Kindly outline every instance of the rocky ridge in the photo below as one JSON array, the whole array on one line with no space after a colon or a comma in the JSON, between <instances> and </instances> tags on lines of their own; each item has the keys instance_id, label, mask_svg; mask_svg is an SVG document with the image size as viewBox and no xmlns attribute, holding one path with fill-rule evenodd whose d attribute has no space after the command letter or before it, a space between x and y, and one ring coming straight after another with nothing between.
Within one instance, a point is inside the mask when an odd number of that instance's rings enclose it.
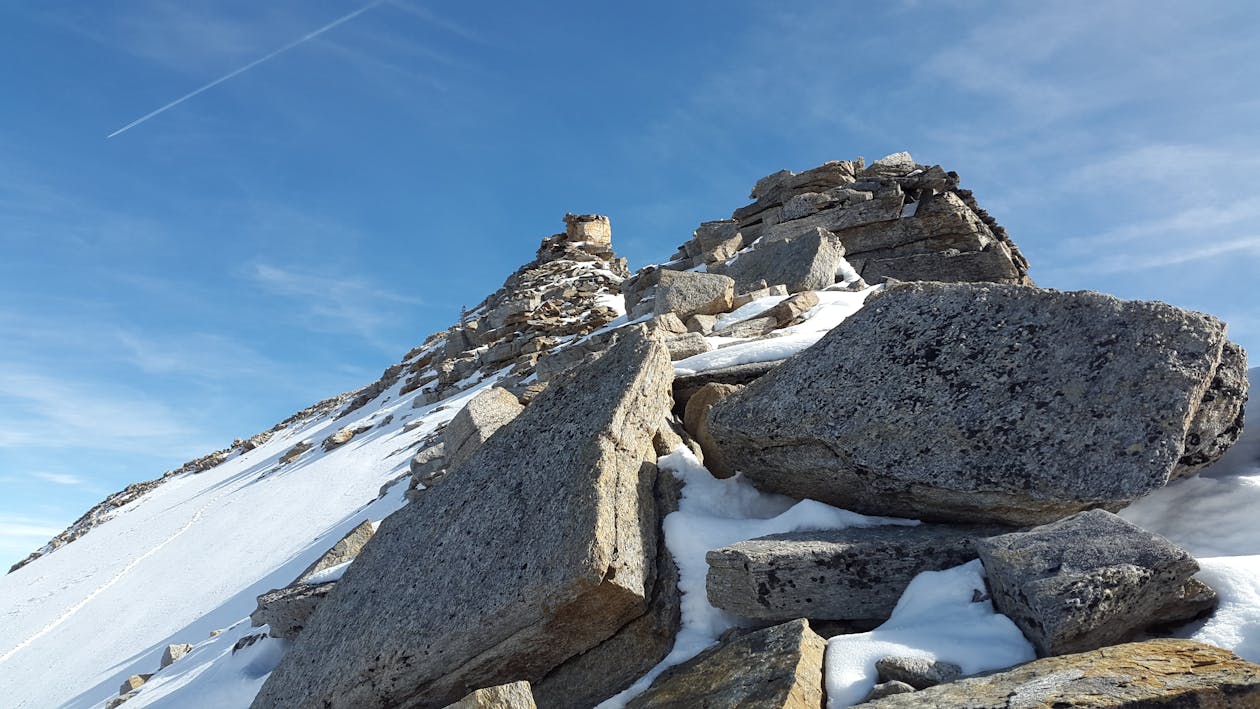
<instances>
[{"instance_id":1,"label":"rocky ridge","mask_svg":"<svg viewBox=\"0 0 1260 709\"><path fill-rule=\"evenodd\" d=\"M434 334L369 387L336 400L344 417L389 396L431 408L466 392L458 414L411 444L407 504L376 527L361 525L289 585L260 595L254 623L292 643L252 706L446 706L539 705L822 707L832 659L825 638L863 632L888 620L916 574L973 563L988 576L971 603L1004 615L1042 659L1000 673L968 678L958 664L891 655L871 659L874 706L961 706L964 697L1019 697L1018 706L1138 706L1131 702L1202 701L1253 707L1260 668L1221 649L1179 641L1123 642L1212 613L1217 598L1188 552L1108 513L1211 465L1240 437L1246 392L1246 358L1217 319L1165 305L1036 288L1017 246L952 173L897 153L867 166L861 158L763 178L731 219L703 223L670 262L631 274L613 251L608 218L567 215L565 232L544 239L536 257L446 331ZM822 503L874 516L833 531L816 527L704 549L699 602L665 518L681 509L679 482L659 460L680 450L721 476L840 513ZM691 630L697 605L726 612L740 624L685 658L674 644ZM378 425L359 418L324 438L294 445L277 466L340 448ZM123 694L143 698L145 677ZM1134 683L1135 666L1160 668ZM891 516L929 520L915 527Z\"/></svg>"}]
</instances>

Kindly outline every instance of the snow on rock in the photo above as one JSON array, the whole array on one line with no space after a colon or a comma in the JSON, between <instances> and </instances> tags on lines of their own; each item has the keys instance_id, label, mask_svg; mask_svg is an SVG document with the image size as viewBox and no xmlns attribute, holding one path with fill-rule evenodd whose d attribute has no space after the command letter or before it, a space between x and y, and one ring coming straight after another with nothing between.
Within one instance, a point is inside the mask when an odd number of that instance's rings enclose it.
<instances>
[{"instance_id":1,"label":"snow on rock","mask_svg":"<svg viewBox=\"0 0 1260 709\"><path fill-rule=\"evenodd\" d=\"M815 291L821 302L803 314L805 321L801 324L775 331L770 337L727 346L675 362L675 376L689 375L704 371L750 363L776 361L790 357L813 345L834 327L860 309L868 296L883 287L877 286L858 291ZM773 296L754 301L739 310L748 308L752 318L764 303L767 310L775 305L783 298Z\"/></svg>"},{"instance_id":2,"label":"snow on rock","mask_svg":"<svg viewBox=\"0 0 1260 709\"><path fill-rule=\"evenodd\" d=\"M706 556L708 551L752 538L785 532L894 524L913 525L918 521L860 515L811 500L796 501L787 497L760 492L740 476L722 479L715 478L688 449L681 447L657 461L663 473L673 474L684 483L678 510L666 516L663 525L667 545L679 570L681 598L681 625L672 650L665 659L625 691L599 705L601 709L619 708L646 689L666 669L686 661L714 643L725 630L748 623L709 604L705 586L708 567Z\"/></svg>"},{"instance_id":3,"label":"snow on rock","mask_svg":"<svg viewBox=\"0 0 1260 709\"><path fill-rule=\"evenodd\" d=\"M825 678L829 709L838 709L862 702L876 683L876 661L888 656L918 657L958 664L965 675L1008 667L1035 659L1034 649L1010 619L996 612L989 600L978 600L985 592L983 569L978 559L950 570L922 572L907 587L888 621L871 632L835 636L829 640L826 657Z\"/></svg>"}]
</instances>

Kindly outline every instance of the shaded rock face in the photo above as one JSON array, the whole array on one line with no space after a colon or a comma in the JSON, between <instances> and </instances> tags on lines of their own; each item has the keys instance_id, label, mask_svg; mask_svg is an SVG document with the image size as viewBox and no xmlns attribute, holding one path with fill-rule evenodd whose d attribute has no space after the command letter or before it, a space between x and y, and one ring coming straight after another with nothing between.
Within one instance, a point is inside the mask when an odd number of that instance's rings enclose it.
<instances>
[{"instance_id":1,"label":"shaded rock face","mask_svg":"<svg viewBox=\"0 0 1260 709\"><path fill-rule=\"evenodd\" d=\"M1174 478L1192 475L1219 459L1241 436L1244 422L1244 406L1248 398L1249 388L1246 353L1241 346L1227 341L1223 347L1221 362L1203 398L1187 433L1185 450L1172 474Z\"/></svg>"},{"instance_id":2,"label":"shaded rock face","mask_svg":"<svg viewBox=\"0 0 1260 709\"><path fill-rule=\"evenodd\" d=\"M1160 303L1128 302L1093 292L1068 293L1004 285L911 283L892 286L812 346L711 410L710 431L729 462L762 489L821 501L862 512L928 519L1027 525L1051 521L1087 508L1117 509L1165 484L1184 452L1188 428L1221 364L1225 341L1225 325L1214 318Z\"/></svg>"},{"instance_id":3,"label":"shaded rock face","mask_svg":"<svg viewBox=\"0 0 1260 709\"><path fill-rule=\"evenodd\" d=\"M826 645L825 640L812 631L805 620L798 620L738 636L703 652L693 658L662 673L648 690L628 703L628 709L685 709L695 707L748 707L758 709L821 709L823 704L823 661Z\"/></svg>"},{"instance_id":4,"label":"shaded rock face","mask_svg":"<svg viewBox=\"0 0 1260 709\"><path fill-rule=\"evenodd\" d=\"M1094 509L1032 530L991 537L976 543L997 610L1011 618L1043 657L1090 650L1123 640L1137 631L1160 621L1159 613L1173 601L1200 566L1189 554L1158 535L1151 534L1109 512Z\"/></svg>"},{"instance_id":5,"label":"shaded rock face","mask_svg":"<svg viewBox=\"0 0 1260 709\"><path fill-rule=\"evenodd\" d=\"M869 621L862 625L875 625L888 618L907 585L921 571L948 569L976 558L975 540L1004 530L993 527L954 527L942 525L888 526L779 534L751 540L708 552L707 592L710 604L741 617L773 622L802 617L818 620Z\"/></svg>"},{"instance_id":6,"label":"shaded rock face","mask_svg":"<svg viewBox=\"0 0 1260 709\"><path fill-rule=\"evenodd\" d=\"M444 709L537 709L529 682L521 681L508 684L476 690L455 703L449 705Z\"/></svg>"},{"instance_id":7,"label":"shaded rock face","mask_svg":"<svg viewBox=\"0 0 1260 709\"><path fill-rule=\"evenodd\" d=\"M312 575L354 559L374 534L375 527L370 520L365 520L350 531L332 547L300 574L295 583L301 583Z\"/></svg>"},{"instance_id":8,"label":"shaded rock face","mask_svg":"<svg viewBox=\"0 0 1260 709\"><path fill-rule=\"evenodd\" d=\"M183 643L181 644L170 644L164 651L160 663L160 668L164 668L177 661L186 655L192 650L193 646L191 644Z\"/></svg>"},{"instance_id":9,"label":"shaded rock face","mask_svg":"<svg viewBox=\"0 0 1260 709\"><path fill-rule=\"evenodd\" d=\"M255 626L269 625L268 633L271 637L289 639L296 638L304 629L312 615L336 584L335 582L312 584L300 583L267 592L258 597L257 609L250 615L251 623Z\"/></svg>"},{"instance_id":10,"label":"shaded rock face","mask_svg":"<svg viewBox=\"0 0 1260 709\"><path fill-rule=\"evenodd\" d=\"M445 429L443 454L446 459L446 467L453 468L463 463L497 430L520 414L524 408L513 393L499 387L492 387L472 398L456 415Z\"/></svg>"},{"instance_id":11,"label":"shaded rock face","mask_svg":"<svg viewBox=\"0 0 1260 709\"><path fill-rule=\"evenodd\" d=\"M717 477L728 477L734 473L722 458L720 449L715 443L708 430L708 413L714 405L742 389L741 385L710 383L701 387L696 393L685 401L684 424L686 430L702 448L706 468Z\"/></svg>"},{"instance_id":12,"label":"shaded rock face","mask_svg":"<svg viewBox=\"0 0 1260 709\"><path fill-rule=\"evenodd\" d=\"M1015 707L1033 709L1176 707L1252 708L1260 705L1260 666L1242 660L1229 651L1186 640L1163 639L1108 647L1088 652L1038 660L1010 670L932 687L915 693L892 696L862 705L880 709L901 707L920 709L1010 709Z\"/></svg>"},{"instance_id":13,"label":"shaded rock face","mask_svg":"<svg viewBox=\"0 0 1260 709\"><path fill-rule=\"evenodd\" d=\"M255 699L254 707L326 706L338 707L440 706L457 700L472 689L525 679L535 682L569 658L598 645L646 610L654 579L658 545L653 436L664 424L670 401L672 369L663 345L641 337L626 337L598 361L549 386L518 418L503 427L461 467L457 479L436 487L388 518L319 609Z\"/></svg>"}]
</instances>

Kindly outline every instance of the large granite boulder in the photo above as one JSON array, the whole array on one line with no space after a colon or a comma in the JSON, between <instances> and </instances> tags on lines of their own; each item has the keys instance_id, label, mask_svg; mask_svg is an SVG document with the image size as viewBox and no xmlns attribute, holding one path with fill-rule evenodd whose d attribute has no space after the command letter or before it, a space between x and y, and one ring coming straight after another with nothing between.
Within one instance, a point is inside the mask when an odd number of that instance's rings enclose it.
<instances>
[{"instance_id":1,"label":"large granite boulder","mask_svg":"<svg viewBox=\"0 0 1260 709\"><path fill-rule=\"evenodd\" d=\"M958 681L907 694L899 694L860 705L874 709L1015 709L1120 709L1197 707L1227 709L1247 709L1260 706L1260 666L1243 660L1226 650L1188 640L1163 639L1107 647L1084 653L1042 659L1001 672Z\"/></svg>"},{"instance_id":2,"label":"large granite boulder","mask_svg":"<svg viewBox=\"0 0 1260 709\"><path fill-rule=\"evenodd\" d=\"M913 526L886 526L778 534L739 543L708 552L707 596L711 605L742 617L773 622L802 617L818 620L872 621L863 625L875 625L888 618L909 582L921 571L946 569L976 559L975 540L1004 531L993 527L958 527L943 525L921 525Z\"/></svg>"},{"instance_id":3,"label":"large granite boulder","mask_svg":"<svg viewBox=\"0 0 1260 709\"><path fill-rule=\"evenodd\" d=\"M459 469L457 479L436 487L389 517L318 610L255 699L254 707L339 707L445 706L473 689L520 680L537 681L566 660L598 645L646 611L658 557L658 521L652 493L656 476L653 436L664 424L670 404L671 367L664 346L640 336L626 336L599 359L552 383L519 417L504 426Z\"/></svg>"},{"instance_id":4,"label":"large granite boulder","mask_svg":"<svg viewBox=\"0 0 1260 709\"><path fill-rule=\"evenodd\" d=\"M1030 525L1048 522L1088 508L1117 509L1165 484L1186 450L1188 431L1223 360L1226 326L1215 318L1161 303L1126 301L1093 292L1063 292L994 284L903 283L888 288L815 344L711 409L708 428L729 463L762 489L864 512L926 519ZM1229 440L1206 429L1198 437Z\"/></svg>"},{"instance_id":5,"label":"large granite boulder","mask_svg":"<svg viewBox=\"0 0 1260 709\"><path fill-rule=\"evenodd\" d=\"M1142 628L1165 621L1160 612L1171 603L1200 567L1193 557L1164 538L1148 532L1104 510L1092 510L1024 532L1010 533L981 540L975 545L985 569L995 608L1013 620L1042 656L1087 651L1124 640Z\"/></svg>"},{"instance_id":6,"label":"large granite boulder","mask_svg":"<svg viewBox=\"0 0 1260 709\"><path fill-rule=\"evenodd\" d=\"M812 631L805 619L790 622L737 636L702 652L695 657L662 673L643 694L627 703L627 709L690 709L694 707L746 707L750 709L821 709L823 702L823 662L826 646L825 640Z\"/></svg>"},{"instance_id":7,"label":"large granite boulder","mask_svg":"<svg viewBox=\"0 0 1260 709\"><path fill-rule=\"evenodd\" d=\"M444 432L444 454L447 460L447 467L453 469L470 458L474 451L501 427L519 415L524 408L514 394L500 387L492 387L476 395L453 417Z\"/></svg>"},{"instance_id":8,"label":"large granite boulder","mask_svg":"<svg viewBox=\"0 0 1260 709\"><path fill-rule=\"evenodd\" d=\"M664 270L659 273L655 294L654 308L657 315L672 313L684 320L692 315L699 314L713 315L728 311L731 307L734 294L735 280L725 276L709 273Z\"/></svg>"},{"instance_id":9,"label":"large granite boulder","mask_svg":"<svg viewBox=\"0 0 1260 709\"><path fill-rule=\"evenodd\" d=\"M729 264L712 266L709 271L726 275L734 279L735 289L741 292L754 289L762 282L784 284L791 293L809 290L820 290L835 283L837 273L844 259L845 248L834 234L816 226L810 230L798 231L792 236L784 236L768 244L757 244L753 250L743 252Z\"/></svg>"}]
</instances>

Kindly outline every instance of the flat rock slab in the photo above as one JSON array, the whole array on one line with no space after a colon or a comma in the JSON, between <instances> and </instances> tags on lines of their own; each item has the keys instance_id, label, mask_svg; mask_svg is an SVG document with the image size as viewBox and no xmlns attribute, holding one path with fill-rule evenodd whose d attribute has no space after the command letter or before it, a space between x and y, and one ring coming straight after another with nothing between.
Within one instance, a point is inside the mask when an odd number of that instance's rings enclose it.
<instances>
[{"instance_id":1,"label":"flat rock slab","mask_svg":"<svg viewBox=\"0 0 1260 709\"><path fill-rule=\"evenodd\" d=\"M820 501L865 513L971 523L989 521L1027 527L1095 507L1117 509L1165 484L1185 449L1187 430L1222 359L1226 326L1214 318L1161 303L1125 301L1093 292L1060 292L1021 286L986 284L902 283L885 290L815 344L712 409L709 429L729 462L762 489Z\"/></svg>"},{"instance_id":2,"label":"flat rock slab","mask_svg":"<svg viewBox=\"0 0 1260 709\"><path fill-rule=\"evenodd\" d=\"M520 681L512 683L476 690L455 703L448 705L444 709L536 709L536 705L529 682Z\"/></svg>"},{"instance_id":3,"label":"flat rock slab","mask_svg":"<svg viewBox=\"0 0 1260 709\"><path fill-rule=\"evenodd\" d=\"M1229 651L1187 640L1164 639L1106 647L1088 652L1038 660L1007 671L945 684L909 694L896 695L860 705L874 709L912 708L921 709L1065 709L1074 707L1097 709L1120 709L1194 707L1222 709L1252 709L1260 705L1260 666L1244 661Z\"/></svg>"},{"instance_id":4,"label":"flat rock slab","mask_svg":"<svg viewBox=\"0 0 1260 709\"><path fill-rule=\"evenodd\" d=\"M1160 620L1159 612L1173 601L1200 566L1189 554L1159 535L1152 534L1104 510L1092 510L1031 530L992 537L978 542L976 546L985 569L996 609L1013 620L1042 656L1086 651L1117 642Z\"/></svg>"},{"instance_id":5,"label":"flat rock slab","mask_svg":"<svg viewBox=\"0 0 1260 709\"><path fill-rule=\"evenodd\" d=\"M250 616L253 626L268 625L270 637L289 639L297 637L304 629L313 613L335 586L336 581L316 584L301 583L270 591L257 597L257 608Z\"/></svg>"},{"instance_id":6,"label":"flat rock slab","mask_svg":"<svg viewBox=\"0 0 1260 709\"><path fill-rule=\"evenodd\" d=\"M519 417L504 426L461 467L456 476L387 518L254 699L253 707L443 707L475 689L524 679L534 683L567 659L592 648L645 612L657 561L658 523L652 492L656 476L653 436L664 424L670 404L672 369L664 346L634 334L623 339L598 360L551 384Z\"/></svg>"},{"instance_id":7,"label":"flat rock slab","mask_svg":"<svg viewBox=\"0 0 1260 709\"><path fill-rule=\"evenodd\" d=\"M960 527L927 524L915 526L887 526L779 534L755 539L708 552L707 592L710 604L741 617L770 621L807 617L811 619L882 622L888 618L909 582L921 571L948 569L976 558L975 540L1007 530L995 527Z\"/></svg>"},{"instance_id":8,"label":"flat rock slab","mask_svg":"<svg viewBox=\"0 0 1260 709\"><path fill-rule=\"evenodd\" d=\"M662 673L643 694L627 703L627 709L692 709L696 707L736 707L752 709L821 709L823 702L823 663L826 641L811 630L805 619L743 634L702 652L695 657Z\"/></svg>"}]
</instances>

